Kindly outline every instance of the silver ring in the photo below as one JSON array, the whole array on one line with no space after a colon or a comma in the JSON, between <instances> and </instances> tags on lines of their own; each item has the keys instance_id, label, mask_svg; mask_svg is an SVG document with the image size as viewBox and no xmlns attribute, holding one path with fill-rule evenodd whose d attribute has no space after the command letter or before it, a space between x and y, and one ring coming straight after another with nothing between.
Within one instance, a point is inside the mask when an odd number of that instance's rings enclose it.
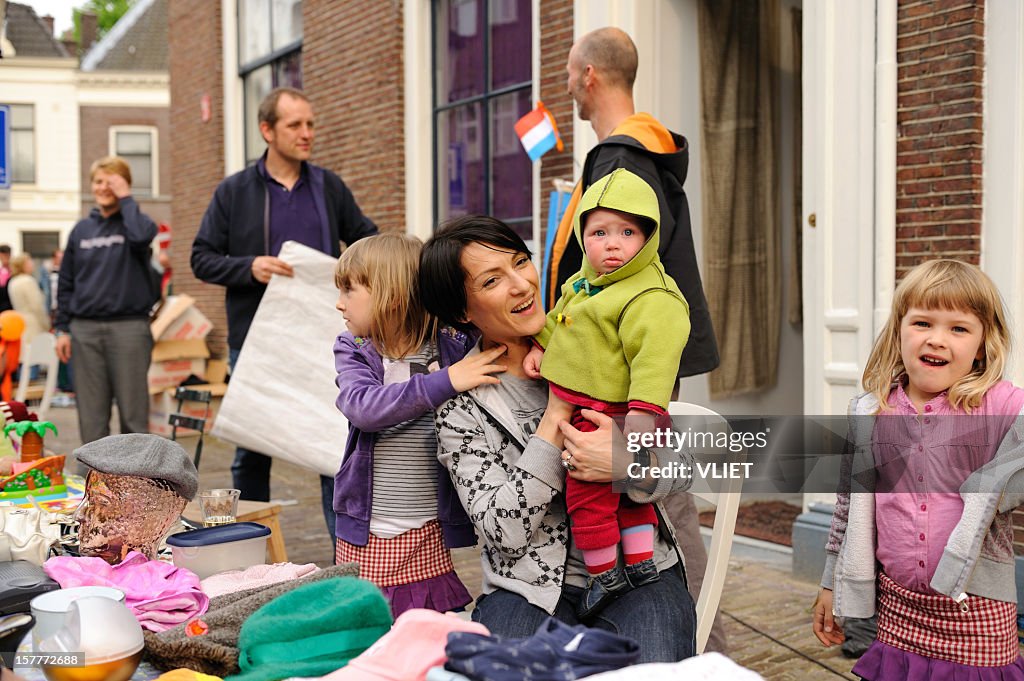
<instances>
[{"instance_id":1,"label":"silver ring","mask_svg":"<svg viewBox=\"0 0 1024 681\"><path fill-rule=\"evenodd\" d=\"M567 470L570 470L571 466L571 465L568 460L569 459L562 459L561 462L562 466Z\"/></svg>"}]
</instances>

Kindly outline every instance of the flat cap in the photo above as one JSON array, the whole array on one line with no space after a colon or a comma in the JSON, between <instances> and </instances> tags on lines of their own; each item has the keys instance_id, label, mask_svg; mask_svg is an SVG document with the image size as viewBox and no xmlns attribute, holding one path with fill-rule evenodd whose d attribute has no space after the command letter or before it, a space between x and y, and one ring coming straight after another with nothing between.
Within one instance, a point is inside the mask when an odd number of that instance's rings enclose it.
<instances>
[{"instance_id":1,"label":"flat cap","mask_svg":"<svg viewBox=\"0 0 1024 681\"><path fill-rule=\"evenodd\" d=\"M179 495L190 501L195 497L198 486L198 473L188 453L177 443L156 435L136 433L109 436L82 446L73 452L79 462L102 473L166 480Z\"/></svg>"}]
</instances>

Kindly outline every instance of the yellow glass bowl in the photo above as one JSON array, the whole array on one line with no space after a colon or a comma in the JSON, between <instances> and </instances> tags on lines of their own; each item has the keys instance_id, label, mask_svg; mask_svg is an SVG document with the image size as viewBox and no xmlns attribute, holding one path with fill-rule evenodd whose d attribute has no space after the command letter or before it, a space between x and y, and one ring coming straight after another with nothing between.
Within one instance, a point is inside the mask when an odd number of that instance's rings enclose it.
<instances>
[{"instance_id":1,"label":"yellow glass bowl","mask_svg":"<svg viewBox=\"0 0 1024 681\"><path fill-rule=\"evenodd\" d=\"M43 666L42 670L48 681L128 681L136 670L143 656L143 649L138 652L123 658L77 667L67 667Z\"/></svg>"}]
</instances>

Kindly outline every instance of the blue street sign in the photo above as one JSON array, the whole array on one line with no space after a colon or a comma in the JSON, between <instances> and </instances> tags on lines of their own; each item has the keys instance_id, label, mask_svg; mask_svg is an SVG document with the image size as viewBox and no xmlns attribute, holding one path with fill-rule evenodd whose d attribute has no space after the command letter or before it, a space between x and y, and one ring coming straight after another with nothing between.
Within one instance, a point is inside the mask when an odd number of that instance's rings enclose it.
<instances>
[{"instance_id":1,"label":"blue street sign","mask_svg":"<svg viewBox=\"0 0 1024 681\"><path fill-rule=\"evenodd\" d=\"M9 189L11 185L10 170L10 107L7 105L0 105L0 190L5 189Z\"/></svg>"}]
</instances>

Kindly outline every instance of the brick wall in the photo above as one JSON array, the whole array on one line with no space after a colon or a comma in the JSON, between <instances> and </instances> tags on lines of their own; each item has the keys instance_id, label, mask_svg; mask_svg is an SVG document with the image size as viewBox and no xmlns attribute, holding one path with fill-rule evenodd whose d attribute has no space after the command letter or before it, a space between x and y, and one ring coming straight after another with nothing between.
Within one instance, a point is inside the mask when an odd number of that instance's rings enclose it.
<instances>
[{"instance_id":1,"label":"brick wall","mask_svg":"<svg viewBox=\"0 0 1024 681\"><path fill-rule=\"evenodd\" d=\"M898 7L898 103L896 261L898 279L919 262L940 257L950 257L977 264L980 256L982 181L982 101L984 74L984 0L900 0Z\"/></svg>"},{"instance_id":2,"label":"brick wall","mask_svg":"<svg viewBox=\"0 0 1024 681\"><path fill-rule=\"evenodd\" d=\"M163 108L137 107L81 106L80 111L80 132L82 204L82 215L87 214L94 204L90 190L89 168L94 160L111 153L109 130L111 126L124 125L153 126L157 128L157 139L159 197L139 200L142 210L156 221L170 223L171 209L169 198L171 191L170 181L171 147L169 135L169 110Z\"/></svg>"},{"instance_id":3,"label":"brick wall","mask_svg":"<svg viewBox=\"0 0 1024 681\"><path fill-rule=\"evenodd\" d=\"M195 297L200 308L213 322L215 328L208 338L212 354L226 356L226 321L224 309L224 287L201 283L193 277L189 263L190 250L202 216L218 183L223 179L224 157L224 135L220 3L203 0L176 0L169 4L169 21L171 101L170 117L171 131L170 147L173 239L171 251L174 291ZM209 122L201 122L200 103L203 95L209 95L212 103L212 116Z\"/></svg>"},{"instance_id":4,"label":"brick wall","mask_svg":"<svg viewBox=\"0 0 1024 681\"><path fill-rule=\"evenodd\" d=\"M541 0L539 21L541 38L540 97L555 119L565 146L564 151L552 150L542 158L540 191L541 207L541 243L546 243L549 206L548 197L553 188L551 181L554 177L573 181L573 125L574 109L572 100L566 91L566 61L573 42L573 0Z\"/></svg>"},{"instance_id":5,"label":"brick wall","mask_svg":"<svg viewBox=\"0 0 1024 681\"><path fill-rule=\"evenodd\" d=\"M312 98L318 131L313 160L339 174L353 193L362 210L383 230L405 230L404 143L403 10L399 1L329 0L307 0L303 4L303 89Z\"/></svg>"}]
</instances>

